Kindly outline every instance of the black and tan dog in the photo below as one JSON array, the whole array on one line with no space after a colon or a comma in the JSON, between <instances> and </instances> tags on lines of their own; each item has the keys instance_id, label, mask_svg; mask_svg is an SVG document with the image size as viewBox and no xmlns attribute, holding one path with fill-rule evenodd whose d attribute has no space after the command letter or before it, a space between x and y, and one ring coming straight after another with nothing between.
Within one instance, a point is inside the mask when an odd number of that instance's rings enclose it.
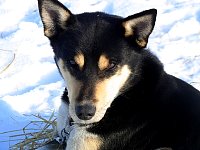
<instances>
[{"instance_id":1,"label":"black and tan dog","mask_svg":"<svg viewBox=\"0 0 200 150\"><path fill-rule=\"evenodd\" d=\"M145 48L147 44L149 36L153 30L156 19L156 10L152 9L124 18L99 12L74 15L66 7L56 0L38 0L40 13L44 27L44 33L49 39L55 55L55 60L59 70L66 83L66 90L63 96L58 118L58 133L62 138L62 131L70 129L66 150L149 150L162 149L185 150L200 150L200 92L188 84L181 80L166 73L161 62ZM73 120L73 125L70 125L70 120Z\"/></svg>"}]
</instances>

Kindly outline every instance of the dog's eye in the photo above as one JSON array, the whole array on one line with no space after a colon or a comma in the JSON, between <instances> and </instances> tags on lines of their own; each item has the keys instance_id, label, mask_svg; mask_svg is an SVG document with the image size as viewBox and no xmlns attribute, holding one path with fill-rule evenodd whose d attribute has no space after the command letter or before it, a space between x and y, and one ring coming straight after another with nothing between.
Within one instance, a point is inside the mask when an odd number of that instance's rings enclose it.
<instances>
[{"instance_id":1,"label":"dog's eye","mask_svg":"<svg viewBox=\"0 0 200 150\"><path fill-rule=\"evenodd\" d=\"M73 66L74 65L76 65L76 62L73 60L69 60L68 63Z\"/></svg>"},{"instance_id":2,"label":"dog's eye","mask_svg":"<svg viewBox=\"0 0 200 150\"><path fill-rule=\"evenodd\" d=\"M76 69L78 66L76 62L74 61L76 60L68 60L67 63L71 68Z\"/></svg>"},{"instance_id":3,"label":"dog's eye","mask_svg":"<svg viewBox=\"0 0 200 150\"><path fill-rule=\"evenodd\" d=\"M112 70L116 68L117 64L118 63L114 60L111 60L109 64L109 65L106 70Z\"/></svg>"}]
</instances>

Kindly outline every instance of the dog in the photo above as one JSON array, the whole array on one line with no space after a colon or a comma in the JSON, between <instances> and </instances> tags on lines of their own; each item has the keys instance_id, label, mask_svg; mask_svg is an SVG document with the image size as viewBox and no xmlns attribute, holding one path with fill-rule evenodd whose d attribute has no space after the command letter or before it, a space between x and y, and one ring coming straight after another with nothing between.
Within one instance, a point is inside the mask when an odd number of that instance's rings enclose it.
<instances>
[{"instance_id":1,"label":"dog","mask_svg":"<svg viewBox=\"0 0 200 150\"><path fill-rule=\"evenodd\" d=\"M125 18L100 12L74 14L60 2L56 0L38 0L39 11L44 28L44 34L49 40L55 55L55 62L61 75L66 83L66 88L62 97L62 102L59 111L57 121L57 131L60 137L66 144L66 150L162 150L200 150L200 92L189 84L165 72L162 64L159 59L146 48L147 43L156 21L157 9L151 9L129 16Z\"/></svg>"}]
</instances>

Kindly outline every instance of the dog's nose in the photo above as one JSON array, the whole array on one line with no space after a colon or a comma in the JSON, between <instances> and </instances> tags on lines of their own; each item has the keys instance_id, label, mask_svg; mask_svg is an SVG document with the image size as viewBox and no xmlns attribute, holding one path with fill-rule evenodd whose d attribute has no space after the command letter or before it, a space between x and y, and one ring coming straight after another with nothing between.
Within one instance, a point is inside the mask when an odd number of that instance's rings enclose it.
<instances>
[{"instance_id":1,"label":"dog's nose","mask_svg":"<svg viewBox=\"0 0 200 150\"><path fill-rule=\"evenodd\" d=\"M92 104L90 103L86 103L84 104L80 104L75 107L76 115L77 115L79 119L84 120L90 120L94 115L96 111L96 107Z\"/></svg>"}]
</instances>

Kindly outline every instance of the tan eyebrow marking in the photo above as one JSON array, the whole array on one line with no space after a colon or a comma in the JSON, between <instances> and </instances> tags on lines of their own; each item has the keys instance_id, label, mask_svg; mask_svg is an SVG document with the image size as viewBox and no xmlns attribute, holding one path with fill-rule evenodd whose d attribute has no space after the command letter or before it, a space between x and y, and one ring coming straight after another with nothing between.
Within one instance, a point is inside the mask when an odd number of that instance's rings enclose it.
<instances>
[{"instance_id":1,"label":"tan eyebrow marking","mask_svg":"<svg viewBox=\"0 0 200 150\"><path fill-rule=\"evenodd\" d=\"M76 53L78 54L74 56L74 59L77 64L78 65L80 70L82 70L84 66L84 64L85 62L83 53L79 52L80 53Z\"/></svg>"},{"instance_id":2,"label":"tan eyebrow marking","mask_svg":"<svg viewBox=\"0 0 200 150\"><path fill-rule=\"evenodd\" d=\"M109 60L107 56L104 54L102 54L99 59L98 66L101 71L107 68L108 68L109 64Z\"/></svg>"}]
</instances>

